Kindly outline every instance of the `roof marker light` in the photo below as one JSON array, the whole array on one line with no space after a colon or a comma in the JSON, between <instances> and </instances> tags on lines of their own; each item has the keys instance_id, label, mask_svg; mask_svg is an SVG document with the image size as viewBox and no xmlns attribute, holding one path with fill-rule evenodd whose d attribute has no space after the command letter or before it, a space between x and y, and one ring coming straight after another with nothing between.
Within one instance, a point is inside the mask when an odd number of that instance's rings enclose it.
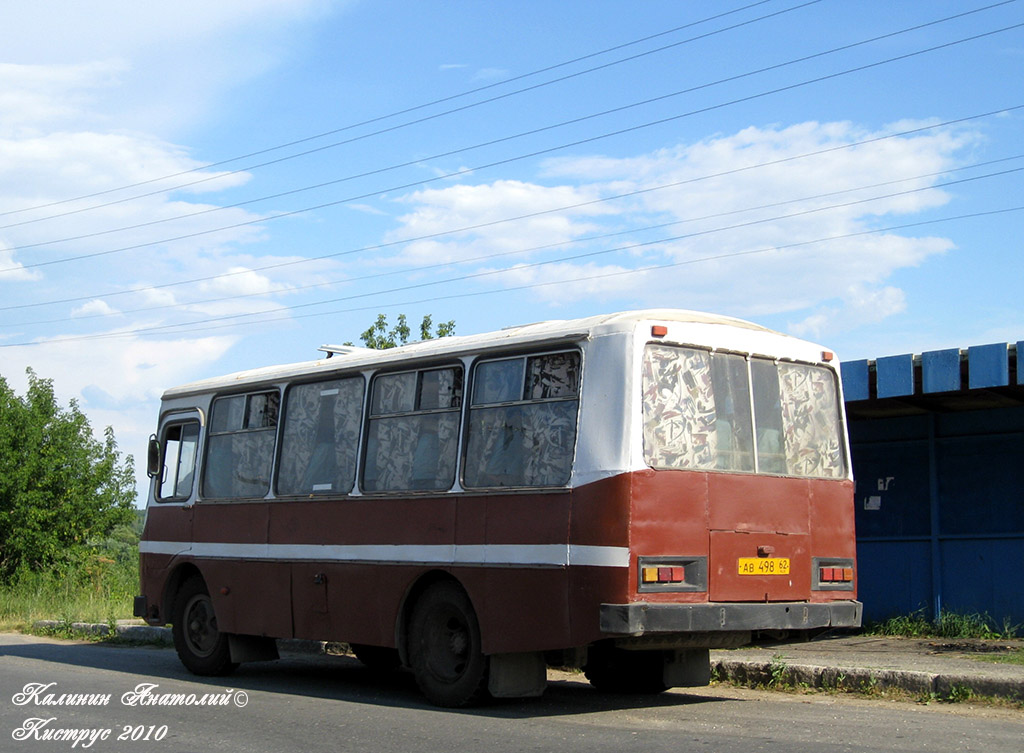
<instances>
[{"instance_id":1,"label":"roof marker light","mask_svg":"<svg viewBox=\"0 0 1024 753\"><path fill-rule=\"evenodd\" d=\"M668 333L668 327L664 325L652 325L651 330L651 335L654 337L665 337Z\"/></svg>"},{"instance_id":2,"label":"roof marker light","mask_svg":"<svg viewBox=\"0 0 1024 753\"><path fill-rule=\"evenodd\" d=\"M828 350L824 350L822 353L822 360L825 362L831 362L834 358L834 353Z\"/></svg>"}]
</instances>

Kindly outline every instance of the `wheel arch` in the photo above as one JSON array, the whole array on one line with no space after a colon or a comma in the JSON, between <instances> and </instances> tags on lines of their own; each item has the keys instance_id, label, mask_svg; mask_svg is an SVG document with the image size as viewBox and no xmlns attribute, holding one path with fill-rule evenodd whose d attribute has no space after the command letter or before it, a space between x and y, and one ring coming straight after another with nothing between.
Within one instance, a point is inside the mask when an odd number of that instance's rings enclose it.
<instances>
[{"instance_id":1,"label":"wheel arch","mask_svg":"<svg viewBox=\"0 0 1024 753\"><path fill-rule=\"evenodd\" d=\"M194 577L201 579L205 584L206 580L199 568L192 561L185 561L176 566L166 581L161 599L161 613L164 617L165 622L170 622L175 600L179 591L184 583Z\"/></svg>"},{"instance_id":2,"label":"wheel arch","mask_svg":"<svg viewBox=\"0 0 1024 753\"><path fill-rule=\"evenodd\" d=\"M432 570L422 574L409 585L401 601L395 627L395 644L398 650L403 666L410 666L408 651L408 642L410 619L417 603L424 592L437 583L446 582L454 584L464 592L479 620L479 610L469 590L463 582L450 572L443 570Z\"/></svg>"}]
</instances>

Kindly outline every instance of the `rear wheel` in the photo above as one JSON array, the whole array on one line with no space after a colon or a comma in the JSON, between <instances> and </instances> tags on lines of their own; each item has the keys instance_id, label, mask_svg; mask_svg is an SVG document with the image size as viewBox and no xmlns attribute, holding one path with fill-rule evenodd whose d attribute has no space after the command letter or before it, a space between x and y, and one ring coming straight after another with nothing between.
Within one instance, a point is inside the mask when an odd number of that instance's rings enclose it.
<instances>
[{"instance_id":1,"label":"rear wheel","mask_svg":"<svg viewBox=\"0 0 1024 753\"><path fill-rule=\"evenodd\" d=\"M192 672L199 675L227 675L237 667L237 663L231 662L228 636L219 631L213 604L202 578L192 578L184 583L177 595L172 612L172 633L176 650L182 663Z\"/></svg>"},{"instance_id":2,"label":"rear wheel","mask_svg":"<svg viewBox=\"0 0 1024 753\"><path fill-rule=\"evenodd\" d=\"M584 668L585 675L590 683L599 691L609 693L642 694L655 694L668 690L664 680L664 669L665 661L662 651L628 651L609 645L598 645L589 649L587 663Z\"/></svg>"},{"instance_id":3,"label":"rear wheel","mask_svg":"<svg viewBox=\"0 0 1024 753\"><path fill-rule=\"evenodd\" d=\"M487 695L487 659L481 651L481 638L477 618L467 595L456 583L442 582L429 587L418 600L412 615L409 633L409 657L417 683L424 695L434 704L447 707L462 707L481 700Z\"/></svg>"}]
</instances>

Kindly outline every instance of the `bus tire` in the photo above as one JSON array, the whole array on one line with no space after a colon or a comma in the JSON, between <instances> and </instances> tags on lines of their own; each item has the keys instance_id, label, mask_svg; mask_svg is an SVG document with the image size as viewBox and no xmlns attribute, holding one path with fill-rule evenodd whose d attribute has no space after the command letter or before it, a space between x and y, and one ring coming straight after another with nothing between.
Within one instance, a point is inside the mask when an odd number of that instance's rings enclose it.
<instances>
[{"instance_id":1,"label":"bus tire","mask_svg":"<svg viewBox=\"0 0 1024 753\"><path fill-rule=\"evenodd\" d=\"M437 705L447 707L463 707L483 700L487 693L487 659L481 651L481 638L478 621L468 596L456 583L440 582L429 587L417 601L412 614L409 632L409 658L417 684L428 700Z\"/></svg>"},{"instance_id":2,"label":"bus tire","mask_svg":"<svg viewBox=\"0 0 1024 753\"><path fill-rule=\"evenodd\" d=\"M172 634L176 651L183 664L194 674L206 676L216 676L230 674L239 665L231 661L228 635L219 631L212 601L202 579L194 577L184 582L176 597L172 614Z\"/></svg>"},{"instance_id":3,"label":"bus tire","mask_svg":"<svg viewBox=\"0 0 1024 753\"><path fill-rule=\"evenodd\" d=\"M401 665L400 657L397 649L363 644L349 644L350 649L357 659L367 668L378 671L392 671L398 669Z\"/></svg>"},{"instance_id":4,"label":"bus tire","mask_svg":"<svg viewBox=\"0 0 1024 753\"><path fill-rule=\"evenodd\" d=\"M589 648L587 663L584 667L584 674L592 686L600 692L630 694L658 694L668 689L664 681L664 657L662 651L628 651L608 645L599 645Z\"/></svg>"}]
</instances>

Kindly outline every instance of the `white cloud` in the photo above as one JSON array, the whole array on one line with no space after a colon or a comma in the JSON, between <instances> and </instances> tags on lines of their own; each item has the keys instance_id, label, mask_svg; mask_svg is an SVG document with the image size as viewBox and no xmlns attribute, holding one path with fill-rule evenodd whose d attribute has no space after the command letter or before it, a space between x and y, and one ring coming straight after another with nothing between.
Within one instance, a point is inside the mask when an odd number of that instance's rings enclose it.
<instances>
[{"instance_id":1,"label":"white cloud","mask_svg":"<svg viewBox=\"0 0 1024 753\"><path fill-rule=\"evenodd\" d=\"M24 265L14 259L14 253L4 241L0 238L0 283L16 281L29 281L39 279L40 274L33 270L25 269Z\"/></svg>"},{"instance_id":2,"label":"white cloud","mask_svg":"<svg viewBox=\"0 0 1024 753\"><path fill-rule=\"evenodd\" d=\"M216 104L219 94L227 88L266 72L286 54L284 41L292 37L294 26L338 8L327 0L226 0L214 3L190 0L167 4L140 3L123 0L102 0L90 3L67 3L60 0L41 0L10 4L4 9L4 22L0 27L0 44L6 61L23 65L64 67L64 77L74 66L107 65L117 69L120 86L104 98L94 114L102 113L109 126L149 131L186 127ZM155 88L162 92L160 97L152 96Z\"/></svg>"},{"instance_id":3,"label":"white cloud","mask_svg":"<svg viewBox=\"0 0 1024 753\"><path fill-rule=\"evenodd\" d=\"M52 325L34 346L4 347L0 354L2 374L19 392L24 390L26 365L53 381L62 400L77 399L97 429L113 423L122 448L139 455L155 422L160 395L167 387L207 376L240 338L234 335L131 335L133 328L159 327L252 309L277 312L281 306L269 299L326 272L326 263L269 274L255 270L265 259L239 250L268 237L258 213L239 208L223 209L218 191L243 185L251 175L204 168L187 146L234 101L224 95L308 49L296 40L318 29L311 21L340 11L349 0L226 0L214 3L187 0L169 5L103 0L87 4L42 0L5 6L0 33L0 270L0 297L6 305L4 343L26 340L34 325L61 320L59 335ZM122 203L117 200L166 188L170 184L151 180L180 172L173 184L203 180L195 185ZM204 286L146 287L222 274L226 268L244 272ZM253 294L256 300L201 305L198 299ZM121 329L104 331L100 317L123 313ZM178 306L148 313L144 322L132 309ZM89 261L62 263L69 258L91 254ZM72 339L86 335L114 335L109 339ZM111 190L142 183L129 192Z\"/></svg>"},{"instance_id":4,"label":"white cloud","mask_svg":"<svg viewBox=\"0 0 1024 753\"><path fill-rule=\"evenodd\" d=\"M225 276L203 283L199 288L204 291L214 292L223 295L231 295L248 296L266 294L286 290L287 286L274 282L268 277L245 267L235 266L225 270Z\"/></svg>"},{"instance_id":5,"label":"white cloud","mask_svg":"<svg viewBox=\"0 0 1024 753\"><path fill-rule=\"evenodd\" d=\"M851 285L844 291L839 305L821 306L812 314L801 321L792 324L787 328L792 334L811 339L821 338L825 333L833 336L838 332L848 331L865 325L874 324L906 310L907 304L904 292L896 287L890 286L875 288L863 285Z\"/></svg>"},{"instance_id":6,"label":"white cloud","mask_svg":"<svg viewBox=\"0 0 1024 753\"><path fill-rule=\"evenodd\" d=\"M449 188L420 191L403 198L402 202L414 204L416 210L399 218L401 227L387 237L388 242L440 234L458 228L474 228L458 235L410 242L393 260L411 264L449 262L543 245L564 243L596 228L585 218L608 213L609 209L599 204L559 213L543 213L549 209L586 203L598 197L597 190L567 186L550 187L513 180L500 180L490 184L453 186ZM513 222L500 222L508 218L536 214Z\"/></svg>"},{"instance_id":7,"label":"white cloud","mask_svg":"<svg viewBox=\"0 0 1024 753\"><path fill-rule=\"evenodd\" d=\"M787 312L804 314L793 326L806 334L873 323L905 310L904 292L886 282L896 271L920 265L954 247L949 239L892 231L867 234L947 204L952 197L932 174L957 166L960 152L978 140L974 133L943 130L881 140L881 134L846 123L807 122L784 128L754 128L628 158L589 156L546 161L543 176L563 183L555 186L508 181L419 192L404 198L416 209L400 218L399 238L490 222L496 219L628 193L630 197L410 245L401 255L402 262L462 260L485 254L568 242L604 232L613 236L531 255L556 262L542 267L519 267L485 281L510 287L571 279L576 282L538 287L526 295L551 306L596 299L609 305L670 306L732 312L756 317ZM605 253L569 262L568 256L596 251ZM902 122L886 133L923 125ZM491 269L501 269L502 261L485 262ZM653 266L657 271L622 273ZM616 234L631 227L636 233Z\"/></svg>"},{"instance_id":8,"label":"white cloud","mask_svg":"<svg viewBox=\"0 0 1024 753\"><path fill-rule=\"evenodd\" d=\"M107 302L100 299L94 299L72 310L72 317L110 316L119 313L117 310L110 306Z\"/></svg>"}]
</instances>

